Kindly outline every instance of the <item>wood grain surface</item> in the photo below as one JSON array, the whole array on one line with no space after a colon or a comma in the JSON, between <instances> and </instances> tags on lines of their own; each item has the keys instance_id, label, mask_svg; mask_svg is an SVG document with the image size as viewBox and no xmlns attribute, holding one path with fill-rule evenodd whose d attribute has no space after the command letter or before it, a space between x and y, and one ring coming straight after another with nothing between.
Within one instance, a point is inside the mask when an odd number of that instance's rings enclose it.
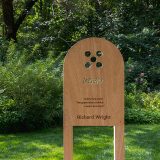
<instances>
[{"instance_id":1,"label":"wood grain surface","mask_svg":"<svg viewBox=\"0 0 160 160\"><path fill-rule=\"evenodd\" d=\"M65 58L64 67L64 89L63 93L64 99L64 160L73 160L73 126L114 126L114 160L124 160L124 64L122 56L118 49L110 42L104 39L100 38L87 38L76 43L68 52Z\"/></svg>"}]
</instances>

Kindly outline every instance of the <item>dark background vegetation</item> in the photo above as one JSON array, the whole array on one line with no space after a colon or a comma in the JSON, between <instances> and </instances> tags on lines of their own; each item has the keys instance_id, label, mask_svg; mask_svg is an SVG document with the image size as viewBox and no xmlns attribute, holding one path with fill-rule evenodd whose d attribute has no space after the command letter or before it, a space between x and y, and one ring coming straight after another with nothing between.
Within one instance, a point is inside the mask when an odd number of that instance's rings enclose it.
<instances>
[{"instance_id":1,"label":"dark background vegetation","mask_svg":"<svg viewBox=\"0 0 160 160\"><path fill-rule=\"evenodd\" d=\"M0 86L0 132L32 130L42 128L52 127L56 125L62 125L62 111L63 105L62 101L63 59L68 49L79 40L84 38L96 36L97 37L103 37L113 42L120 50L123 55L125 63L125 119L126 123L160 123L160 31L160 5L159 0L70 0L72 1L64 0L1 0L0 3Z\"/></svg>"}]
</instances>

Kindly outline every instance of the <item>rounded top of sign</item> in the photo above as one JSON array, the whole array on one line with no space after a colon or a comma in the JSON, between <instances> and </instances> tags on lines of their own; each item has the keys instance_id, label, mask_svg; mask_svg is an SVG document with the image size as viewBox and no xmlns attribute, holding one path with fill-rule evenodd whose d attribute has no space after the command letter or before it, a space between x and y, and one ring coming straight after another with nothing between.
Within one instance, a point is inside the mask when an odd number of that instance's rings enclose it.
<instances>
[{"instance_id":1,"label":"rounded top of sign","mask_svg":"<svg viewBox=\"0 0 160 160\"><path fill-rule=\"evenodd\" d=\"M85 50L85 53L84 53L86 57L89 57L93 55L92 52L95 52L96 49L96 53L93 54L96 55L92 57L96 57L95 56L99 57L103 54L106 54L100 51L102 50L100 49L104 50L104 49L108 51L108 50L112 52L114 55L116 59L120 59L120 61L123 61L123 57L119 50L113 43L109 41L104 38L92 37L88 38L87 38L79 41L72 46L68 51L67 55L65 56L65 60L69 57L70 57L69 55L77 53L81 50ZM92 58L91 62L95 61L95 58Z\"/></svg>"},{"instance_id":2,"label":"rounded top of sign","mask_svg":"<svg viewBox=\"0 0 160 160\"><path fill-rule=\"evenodd\" d=\"M117 64L117 69L118 67L118 65L123 66L123 58L118 48L112 43L104 38L90 37L92 38L87 38L79 41L75 44L69 49L67 54L65 58L64 65L67 65L71 63L75 63L76 64L71 66L82 66L82 65L87 69L91 68L96 69L100 69L108 65L107 64L107 63Z\"/></svg>"}]
</instances>

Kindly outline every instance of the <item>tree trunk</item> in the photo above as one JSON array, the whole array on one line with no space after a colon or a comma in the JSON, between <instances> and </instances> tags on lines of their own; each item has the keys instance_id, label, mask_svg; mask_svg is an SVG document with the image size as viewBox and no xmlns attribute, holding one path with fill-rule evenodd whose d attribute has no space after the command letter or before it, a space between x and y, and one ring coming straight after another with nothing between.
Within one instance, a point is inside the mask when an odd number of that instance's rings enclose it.
<instances>
[{"instance_id":1,"label":"tree trunk","mask_svg":"<svg viewBox=\"0 0 160 160\"><path fill-rule=\"evenodd\" d=\"M28 13L32 8L34 5L38 0L28 0L25 5L25 9L22 12L17 20L15 21L14 17L13 4L13 0L2 0L2 4L3 16L4 21L6 30L6 33L5 34L7 39L10 40L12 39L16 41L18 39L16 38L17 32L18 30L21 24L22 24Z\"/></svg>"},{"instance_id":2,"label":"tree trunk","mask_svg":"<svg viewBox=\"0 0 160 160\"><path fill-rule=\"evenodd\" d=\"M14 21L13 6L13 0L2 0L2 3L3 17L5 25L5 29L6 27L5 32L6 38L10 40L11 38L15 40L16 42L16 33L14 25Z\"/></svg>"}]
</instances>

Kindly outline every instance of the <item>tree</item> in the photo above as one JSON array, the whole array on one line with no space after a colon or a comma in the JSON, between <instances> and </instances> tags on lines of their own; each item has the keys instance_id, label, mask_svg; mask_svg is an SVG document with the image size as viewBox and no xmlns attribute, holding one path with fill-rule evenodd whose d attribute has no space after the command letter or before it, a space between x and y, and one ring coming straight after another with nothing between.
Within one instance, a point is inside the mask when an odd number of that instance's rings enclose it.
<instances>
[{"instance_id":1,"label":"tree","mask_svg":"<svg viewBox=\"0 0 160 160\"><path fill-rule=\"evenodd\" d=\"M5 30L5 35L8 40L11 40L12 39L16 41L18 39L16 38L17 32L18 30L21 24L22 24L28 13L32 8L34 5L38 0L29 0L25 3L25 7L24 9L19 16L18 19L15 20L14 13L13 4L13 0L2 0L3 19L4 19L5 26L6 32Z\"/></svg>"}]
</instances>

